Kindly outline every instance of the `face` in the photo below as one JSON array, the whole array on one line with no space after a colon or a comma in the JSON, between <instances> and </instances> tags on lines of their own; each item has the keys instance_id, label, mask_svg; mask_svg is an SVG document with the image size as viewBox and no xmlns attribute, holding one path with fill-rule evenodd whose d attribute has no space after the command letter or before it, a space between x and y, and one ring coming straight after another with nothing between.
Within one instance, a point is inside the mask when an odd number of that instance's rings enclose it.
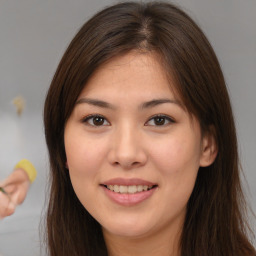
<instances>
[{"instance_id":1,"label":"face","mask_svg":"<svg viewBox=\"0 0 256 256\"><path fill-rule=\"evenodd\" d=\"M68 166L73 187L80 201L87 210L103 227L103 232L125 237L145 237L164 230L172 230L175 226L181 228L186 210L186 205L194 186L199 167L210 164L206 156L207 138L202 138L199 123L196 119L188 113L173 92L174 85L166 77L163 69L154 55L134 53L115 58L97 70L85 86L78 99L65 128L64 138Z\"/></svg>"}]
</instances>

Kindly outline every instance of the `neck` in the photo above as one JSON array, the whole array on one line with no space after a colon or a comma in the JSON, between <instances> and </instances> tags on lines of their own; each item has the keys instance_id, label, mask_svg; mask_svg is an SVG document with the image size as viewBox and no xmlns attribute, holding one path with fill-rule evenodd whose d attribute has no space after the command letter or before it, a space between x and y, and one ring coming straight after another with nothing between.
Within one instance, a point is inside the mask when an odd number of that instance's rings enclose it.
<instances>
[{"instance_id":1,"label":"neck","mask_svg":"<svg viewBox=\"0 0 256 256\"><path fill-rule=\"evenodd\" d=\"M158 231L151 235L147 235L139 237L121 237L108 232L108 231L103 229L104 238L107 246L109 256L153 256L157 255L166 256L180 256L180 247L181 225L179 225L170 232L170 229L166 229L164 228Z\"/></svg>"}]
</instances>

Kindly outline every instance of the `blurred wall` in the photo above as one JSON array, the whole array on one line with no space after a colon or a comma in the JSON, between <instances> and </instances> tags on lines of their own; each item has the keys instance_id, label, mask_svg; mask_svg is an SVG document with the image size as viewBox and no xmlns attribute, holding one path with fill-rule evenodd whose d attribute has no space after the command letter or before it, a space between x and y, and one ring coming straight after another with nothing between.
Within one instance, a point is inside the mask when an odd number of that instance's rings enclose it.
<instances>
[{"instance_id":1,"label":"blurred wall","mask_svg":"<svg viewBox=\"0 0 256 256\"><path fill-rule=\"evenodd\" d=\"M42 112L45 95L58 63L68 44L81 25L94 13L105 6L118 1L102 0L47 0L43 1L31 0L0 0L0 155L0 178L6 176L12 169L16 162L22 158L28 158L33 162L38 171L38 178L32 186L25 203L17 209L15 215L0 222L0 254L18 256L39 255L39 245L38 226L41 212L44 208L44 200L47 189L46 184L48 169L47 153L44 140L42 118ZM196 20L205 32L214 47L223 69L230 93L237 125L240 152L245 175L248 182L245 187L250 189L247 193L254 210L256 209L256 174L255 169L256 147L256 102L255 98L256 92L256 0L214 0L179 0L175 1ZM23 114L19 117L15 114L15 109L11 102L17 95L22 95L26 101L26 106Z\"/></svg>"}]
</instances>

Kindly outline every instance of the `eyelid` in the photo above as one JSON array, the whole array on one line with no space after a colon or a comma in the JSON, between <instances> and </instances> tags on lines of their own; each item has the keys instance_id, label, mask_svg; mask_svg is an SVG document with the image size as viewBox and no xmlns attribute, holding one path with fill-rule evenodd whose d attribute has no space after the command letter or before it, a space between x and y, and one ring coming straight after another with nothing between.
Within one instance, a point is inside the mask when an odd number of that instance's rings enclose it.
<instances>
[{"instance_id":1,"label":"eyelid","mask_svg":"<svg viewBox=\"0 0 256 256\"><path fill-rule=\"evenodd\" d=\"M81 121L82 123L86 123L85 124L93 127L97 127L108 126L110 125L110 123L103 115L99 114L92 114L88 115L82 118ZM96 118L94 117L99 117L104 119L108 124L107 125L105 124L97 126L97 125L90 124L88 121L91 119Z\"/></svg>"},{"instance_id":2,"label":"eyelid","mask_svg":"<svg viewBox=\"0 0 256 256\"><path fill-rule=\"evenodd\" d=\"M151 116L145 124L145 126L154 126L163 127L176 122L175 121L172 117L168 116L170 115L162 114L158 114ZM155 118L158 118L156 117L164 118L170 122L168 124L160 125L148 125L147 123Z\"/></svg>"},{"instance_id":3,"label":"eyelid","mask_svg":"<svg viewBox=\"0 0 256 256\"><path fill-rule=\"evenodd\" d=\"M107 126L111 125L109 121L103 115L99 114L91 114L86 116L81 119L81 122L86 124L87 125L94 127L98 127ZM175 123L175 120L171 117L169 115L163 114L157 114L150 117L145 124L145 126L157 126L161 127L166 126L170 124ZM159 125L152 125L148 124L149 122L155 118L159 118L157 117L163 118L169 122L167 124ZM104 119L104 123L107 122L107 124L98 125L90 124L88 121L96 117L99 117L103 119Z\"/></svg>"}]
</instances>

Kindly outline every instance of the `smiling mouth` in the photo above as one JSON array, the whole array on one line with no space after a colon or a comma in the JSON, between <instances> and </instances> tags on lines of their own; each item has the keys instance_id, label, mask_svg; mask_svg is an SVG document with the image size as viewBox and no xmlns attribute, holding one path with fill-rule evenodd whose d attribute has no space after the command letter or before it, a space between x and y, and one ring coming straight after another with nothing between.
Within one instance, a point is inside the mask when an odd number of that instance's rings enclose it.
<instances>
[{"instance_id":1,"label":"smiling mouth","mask_svg":"<svg viewBox=\"0 0 256 256\"><path fill-rule=\"evenodd\" d=\"M151 190L152 189L158 186L156 185L150 185L152 186L144 185L128 185L130 186L122 185L103 185L104 187L113 192L121 194L133 194L142 192Z\"/></svg>"}]
</instances>

